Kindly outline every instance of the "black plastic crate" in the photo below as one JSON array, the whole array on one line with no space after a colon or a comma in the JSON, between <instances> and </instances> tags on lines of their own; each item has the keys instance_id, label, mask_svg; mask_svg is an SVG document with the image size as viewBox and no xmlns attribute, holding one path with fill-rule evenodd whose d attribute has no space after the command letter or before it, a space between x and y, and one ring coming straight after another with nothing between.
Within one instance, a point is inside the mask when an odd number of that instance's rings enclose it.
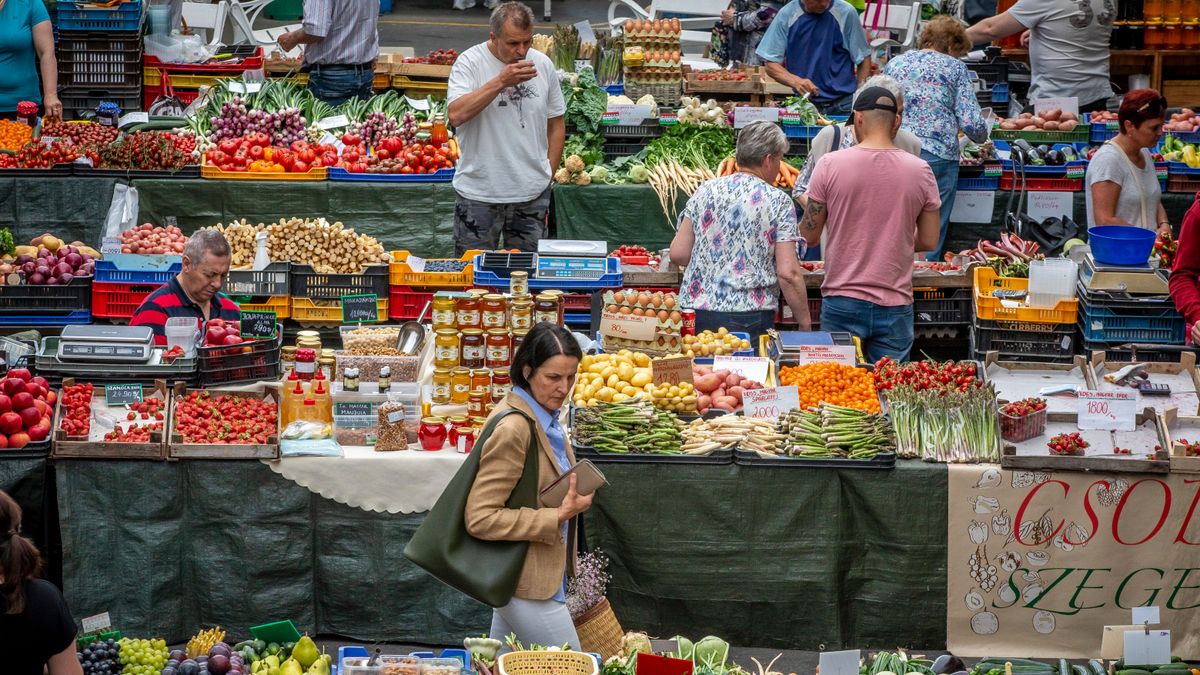
<instances>
[{"instance_id":1,"label":"black plastic crate","mask_svg":"<svg viewBox=\"0 0 1200 675\"><path fill-rule=\"evenodd\" d=\"M1181 345L1094 342L1083 340L1083 354L1088 355L1096 351L1101 351L1105 353L1105 360L1111 362L1133 362L1178 363L1182 355L1188 352L1200 358L1200 349Z\"/></svg>"},{"instance_id":2,"label":"black plastic crate","mask_svg":"<svg viewBox=\"0 0 1200 675\"><path fill-rule=\"evenodd\" d=\"M141 35L136 33L131 37L111 37L119 34L95 34L88 32L68 32L61 35L56 50L60 86L67 87L104 88L126 88L141 87L143 76Z\"/></svg>"},{"instance_id":3,"label":"black plastic crate","mask_svg":"<svg viewBox=\"0 0 1200 675\"><path fill-rule=\"evenodd\" d=\"M277 335L274 340L264 339L229 346L203 346L197 347L198 364L202 381L208 373L242 367L255 367L278 362L283 341L283 326L277 323L276 328Z\"/></svg>"},{"instance_id":4,"label":"black plastic crate","mask_svg":"<svg viewBox=\"0 0 1200 675\"><path fill-rule=\"evenodd\" d=\"M289 275L290 269L290 262L273 262L264 269L259 271L249 270L230 270L225 284L222 289L227 295L236 296L282 296L289 295L290 283Z\"/></svg>"},{"instance_id":5,"label":"black plastic crate","mask_svg":"<svg viewBox=\"0 0 1200 675\"><path fill-rule=\"evenodd\" d=\"M606 463L674 464L711 465L727 465L733 463L733 448L718 449L707 455L669 454L619 453L601 452L587 446L573 445L572 446L578 459L587 459L597 464Z\"/></svg>"},{"instance_id":6,"label":"black plastic crate","mask_svg":"<svg viewBox=\"0 0 1200 675\"><path fill-rule=\"evenodd\" d=\"M90 310L92 303L92 277L74 277L67 285L32 285L0 286L0 314L35 314L56 316L69 314L79 310Z\"/></svg>"},{"instance_id":7,"label":"black plastic crate","mask_svg":"<svg viewBox=\"0 0 1200 675\"><path fill-rule=\"evenodd\" d=\"M640 143L636 142L626 143L610 143L606 142L603 149L603 154L606 160L635 155L648 146L647 143Z\"/></svg>"},{"instance_id":8,"label":"black plastic crate","mask_svg":"<svg viewBox=\"0 0 1200 675\"><path fill-rule=\"evenodd\" d=\"M81 56L94 52L106 52L114 59L118 55L125 60L136 54L140 68L143 49L143 40L141 34L136 32L94 31L60 31L56 50L57 54L63 54L72 59L91 58ZM93 58L106 58L103 56L97 56Z\"/></svg>"},{"instance_id":9,"label":"black plastic crate","mask_svg":"<svg viewBox=\"0 0 1200 675\"><path fill-rule=\"evenodd\" d=\"M968 69L976 74L980 80L985 81L991 85L1009 82L1009 63L1006 57L999 56L986 62L964 62ZM990 87L988 87L989 91L990 97Z\"/></svg>"},{"instance_id":10,"label":"black plastic crate","mask_svg":"<svg viewBox=\"0 0 1200 675\"><path fill-rule=\"evenodd\" d=\"M199 374L199 385L203 387L222 386L255 382L278 379L280 375L280 363L276 352L276 361L254 365L245 365L206 371L202 370Z\"/></svg>"},{"instance_id":11,"label":"black plastic crate","mask_svg":"<svg viewBox=\"0 0 1200 675\"><path fill-rule=\"evenodd\" d=\"M201 169L199 165L187 165L178 171L162 170L108 169L96 169L85 164L71 164L72 175L84 177L109 177L130 179L141 178L199 179L201 175Z\"/></svg>"},{"instance_id":12,"label":"black plastic crate","mask_svg":"<svg viewBox=\"0 0 1200 675\"><path fill-rule=\"evenodd\" d=\"M932 325L967 324L971 322L973 310L973 292L971 288L914 288L913 293L914 298L913 311L915 325L927 324Z\"/></svg>"},{"instance_id":13,"label":"black plastic crate","mask_svg":"<svg viewBox=\"0 0 1200 675\"><path fill-rule=\"evenodd\" d=\"M338 300L347 295L375 294L379 299L387 299L389 295L389 265L369 265L357 274L329 274L316 272L311 265L293 263L289 272L291 296L315 299Z\"/></svg>"},{"instance_id":14,"label":"black plastic crate","mask_svg":"<svg viewBox=\"0 0 1200 675\"><path fill-rule=\"evenodd\" d=\"M94 115L95 110L102 102L114 102L121 110L122 114L131 111L137 111L142 109L142 97L140 85L134 88L110 89L84 88L66 88L61 90L60 97L64 111L64 119L82 119Z\"/></svg>"},{"instance_id":15,"label":"black plastic crate","mask_svg":"<svg viewBox=\"0 0 1200 675\"><path fill-rule=\"evenodd\" d=\"M1043 357L1058 359L1070 359L1075 354L1078 338L1074 324L1047 324L1054 327L1052 331L1038 333L1022 330L1013 330L997 325L999 322L977 319L973 321L971 334L973 349L976 354L997 351L1003 354L1017 355L1019 360Z\"/></svg>"},{"instance_id":16,"label":"black plastic crate","mask_svg":"<svg viewBox=\"0 0 1200 675\"><path fill-rule=\"evenodd\" d=\"M644 124L636 125L602 124L600 129L604 138L641 139L648 140L661 136L665 128L657 122Z\"/></svg>"}]
</instances>

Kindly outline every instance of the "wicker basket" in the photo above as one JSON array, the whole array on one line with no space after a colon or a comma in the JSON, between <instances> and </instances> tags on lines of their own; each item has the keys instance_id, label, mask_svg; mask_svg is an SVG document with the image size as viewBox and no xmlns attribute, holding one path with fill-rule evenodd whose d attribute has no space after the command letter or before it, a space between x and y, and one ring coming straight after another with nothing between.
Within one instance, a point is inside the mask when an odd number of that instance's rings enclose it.
<instances>
[{"instance_id":1,"label":"wicker basket","mask_svg":"<svg viewBox=\"0 0 1200 675\"><path fill-rule=\"evenodd\" d=\"M567 651L522 651L503 654L498 659L498 672L502 675L546 675L550 673L557 675L598 675L599 670L596 661L591 655L579 652Z\"/></svg>"},{"instance_id":2,"label":"wicker basket","mask_svg":"<svg viewBox=\"0 0 1200 675\"><path fill-rule=\"evenodd\" d=\"M574 621L582 651L599 653L603 662L618 654L621 648L623 630L607 599L602 597L602 600Z\"/></svg>"}]
</instances>

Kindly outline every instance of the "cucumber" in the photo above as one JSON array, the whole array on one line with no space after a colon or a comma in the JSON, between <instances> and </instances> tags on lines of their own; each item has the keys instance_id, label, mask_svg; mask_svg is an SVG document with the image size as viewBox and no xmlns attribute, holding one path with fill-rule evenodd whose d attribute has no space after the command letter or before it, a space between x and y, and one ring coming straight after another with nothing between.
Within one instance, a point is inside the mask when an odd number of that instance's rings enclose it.
<instances>
[{"instance_id":1,"label":"cucumber","mask_svg":"<svg viewBox=\"0 0 1200 675\"><path fill-rule=\"evenodd\" d=\"M1151 671L1142 669L1134 668L1125 669L1116 671L1115 675L1152 675Z\"/></svg>"},{"instance_id":2,"label":"cucumber","mask_svg":"<svg viewBox=\"0 0 1200 675\"><path fill-rule=\"evenodd\" d=\"M1072 665L1071 667L1073 675L1092 675L1090 670L1086 667L1081 665Z\"/></svg>"},{"instance_id":3,"label":"cucumber","mask_svg":"<svg viewBox=\"0 0 1200 675\"><path fill-rule=\"evenodd\" d=\"M1072 669L1070 665L1066 659L1058 659L1058 669L1059 675L1072 675Z\"/></svg>"},{"instance_id":4,"label":"cucumber","mask_svg":"<svg viewBox=\"0 0 1200 675\"><path fill-rule=\"evenodd\" d=\"M1088 666L1091 672L1091 675L1108 675L1107 671L1103 665L1097 659L1092 659L1088 661Z\"/></svg>"}]
</instances>

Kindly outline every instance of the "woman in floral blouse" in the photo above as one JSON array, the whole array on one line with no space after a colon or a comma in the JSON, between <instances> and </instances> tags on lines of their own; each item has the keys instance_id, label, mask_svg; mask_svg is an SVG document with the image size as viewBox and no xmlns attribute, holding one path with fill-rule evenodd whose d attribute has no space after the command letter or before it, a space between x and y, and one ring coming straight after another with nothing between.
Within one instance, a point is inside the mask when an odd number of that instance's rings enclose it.
<instances>
[{"instance_id":1,"label":"woman in floral blouse","mask_svg":"<svg viewBox=\"0 0 1200 675\"><path fill-rule=\"evenodd\" d=\"M910 131L921 140L921 157L929 163L937 180L942 203L941 212L941 232L938 249L929 254L928 260L938 260L945 240L956 191L960 152L957 133L961 130L973 141L982 142L988 138L989 123L984 117L974 93L966 66L960 59L971 47L964 27L954 18L943 15L932 19L918 37L918 50L907 52L891 60L884 69L885 74L897 80L904 89L905 101L902 128Z\"/></svg>"},{"instance_id":2,"label":"woman in floral blouse","mask_svg":"<svg viewBox=\"0 0 1200 675\"><path fill-rule=\"evenodd\" d=\"M780 8L787 4L787 0L733 0L728 8L722 12L721 20L714 30L714 43L713 58L720 66L737 65L761 65L761 60L756 54L757 47L763 35Z\"/></svg>"},{"instance_id":3,"label":"woman in floral blouse","mask_svg":"<svg viewBox=\"0 0 1200 675\"><path fill-rule=\"evenodd\" d=\"M787 193L772 185L788 147L788 139L776 124L758 121L744 128L738 136L736 155L739 172L702 183L689 200L681 216L676 235L670 246L670 260L686 268L680 292L680 306L695 310L697 331L725 329L749 333L754 341L773 326L780 290L803 330L811 329L804 278L797 253L799 237L795 210Z\"/></svg>"}]
</instances>

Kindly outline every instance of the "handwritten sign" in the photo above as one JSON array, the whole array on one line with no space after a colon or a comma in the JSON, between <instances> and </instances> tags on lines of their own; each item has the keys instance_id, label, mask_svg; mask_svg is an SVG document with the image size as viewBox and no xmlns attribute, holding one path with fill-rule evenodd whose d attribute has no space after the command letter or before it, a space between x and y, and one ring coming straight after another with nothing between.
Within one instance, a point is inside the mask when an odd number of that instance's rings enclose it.
<instances>
[{"instance_id":1,"label":"handwritten sign","mask_svg":"<svg viewBox=\"0 0 1200 675\"><path fill-rule=\"evenodd\" d=\"M577 30L579 35L580 44L591 43L596 43L597 41L594 31L589 21L584 20L575 23L574 26Z\"/></svg>"},{"instance_id":2,"label":"handwritten sign","mask_svg":"<svg viewBox=\"0 0 1200 675\"><path fill-rule=\"evenodd\" d=\"M1160 608L1157 606L1145 606L1143 607L1136 607L1132 608L1132 624L1160 624Z\"/></svg>"},{"instance_id":3,"label":"handwritten sign","mask_svg":"<svg viewBox=\"0 0 1200 675\"><path fill-rule=\"evenodd\" d=\"M1075 97L1049 97L1047 98L1037 99L1032 103L1037 115L1041 115L1046 112L1056 109L1078 115L1078 99Z\"/></svg>"},{"instance_id":4,"label":"handwritten sign","mask_svg":"<svg viewBox=\"0 0 1200 675\"><path fill-rule=\"evenodd\" d=\"M244 338L259 339L276 337L277 317L275 311L262 311L252 310L241 312L240 321L240 336Z\"/></svg>"},{"instance_id":5,"label":"handwritten sign","mask_svg":"<svg viewBox=\"0 0 1200 675\"><path fill-rule=\"evenodd\" d=\"M1064 215L1074 219L1074 211L1073 204L1074 194L1070 192L1027 192L1027 207L1029 216L1037 222L1041 222L1049 218L1062 218Z\"/></svg>"},{"instance_id":6,"label":"handwritten sign","mask_svg":"<svg viewBox=\"0 0 1200 675\"><path fill-rule=\"evenodd\" d=\"M651 364L652 368L652 380L655 385L662 384L677 385L683 382L693 383L692 357L679 356L653 360Z\"/></svg>"},{"instance_id":7,"label":"handwritten sign","mask_svg":"<svg viewBox=\"0 0 1200 675\"><path fill-rule=\"evenodd\" d=\"M130 125L139 124L144 124L149 122L149 114L145 112L136 111L127 113L119 118L118 123L118 127L123 128Z\"/></svg>"},{"instance_id":8,"label":"handwritten sign","mask_svg":"<svg viewBox=\"0 0 1200 675\"><path fill-rule=\"evenodd\" d=\"M375 294L346 295L341 298L342 306L342 317L343 323L363 323L379 321L377 299Z\"/></svg>"},{"instance_id":9,"label":"handwritten sign","mask_svg":"<svg viewBox=\"0 0 1200 675\"><path fill-rule=\"evenodd\" d=\"M770 388L747 390L743 392L743 413L745 417L760 419L776 419L799 407L798 389L795 385Z\"/></svg>"},{"instance_id":10,"label":"handwritten sign","mask_svg":"<svg viewBox=\"0 0 1200 675\"><path fill-rule=\"evenodd\" d=\"M1135 431L1135 426L1137 396L1135 392L1082 390L1077 393L1078 409L1078 428L1082 430Z\"/></svg>"},{"instance_id":11,"label":"handwritten sign","mask_svg":"<svg viewBox=\"0 0 1200 675\"><path fill-rule=\"evenodd\" d=\"M856 351L853 346L833 345L797 345L789 356L798 361L801 365L810 363L831 362L852 366L856 364Z\"/></svg>"},{"instance_id":12,"label":"handwritten sign","mask_svg":"<svg viewBox=\"0 0 1200 675\"><path fill-rule=\"evenodd\" d=\"M779 109L775 107L759 107L739 106L734 109L734 129L740 129L754 122L763 121L775 123L779 122Z\"/></svg>"},{"instance_id":13,"label":"handwritten sign","mask_svg":"<svg viewBox=\"0 0 1200 675\"><path fill-rule=\"evenodd\" d=\"M652 117L650 105L626 104L614 104L607 108L605 121L609 123L613 123L620 125L640 125L647 119ZM612 122L612 115L614 112L616 121Z\"/></svg>"},{"instance_id":14,"label":"handwritten sign","mask_svg":"<svg viewBox=\"0 0 1200 675\"><path fill-rule=\"evenodd\" d=\"M121 384L111 384L105 386L105 397L107 405L112 406L118 406L143 402L143 389L141 384L137 383L123 383Z\"/></svg>"},{"instance_id":15,"label":"handwritten sign","mask_svg":"<svg viewBox=\"0 0 1200 675\"><path fill-rule=\"evenodd\" d=\"M123 243L121 237L103 237L101 248L101 253L106 256L112 254L120 254L122 251Z\"/></svg>"},{"instance_id":16,"label":"handwritten sign","mask_svg":"<svg viewBox=\"0 0 1200 675\"><path fill-rule=\"evenodd\" d=\"M769 359L758 357L716 356L714 358L713 371L727 370L750 380L761 384L766 382L769 366Z\"/></svg>"},{"instance_id":17,"label":"handwritten sign","mask_svg":"<svg viewBox=\"0 0 1200 675\"><path fill-rule=\"evenodd\" d=\"M995 191L960 190L956 192L956 197L951 214L951 222L958 223L991 223L995 202Z\"/></svg>"},{"instance_id":18,"label":"handwritten sign","mask_svg":"<svg viewBox=\"0 0 1200 675\"><path fill-rule=\"evenodd\" d=\"M648 316L637 316L603 312L600 324L600 332L602 336L641 341L650 341L654 339L657 328L657 318Z\"/></svg>"},{"instance_id":19,"label":"handwritten sign","mask_svg":"<svg viewBox=\"0 0 1200 675\"><path fill-rule=\"evenodd\" d=\"M1123 657L1127 666L1171 663L1171 643L1169 630L1132 630L1124 632L1124 650Z\"/></svg>"},{"instance_id":20,"label":"handwritten sign","mask_svg":"<svg viewBox=\"0 0 1200 675\"><path fill-rule=\"evenodd\" d=\"M104 613L86 617L81 620L82 628L84 634L90 634L103 632L112 627L111 619L108 611Z\"/></svg>"},{"instance_id":21,"label":"handwritten sign","mask_svg":"<svg viewBox=\"0 0 1200 675\"><path fill-rule=\"evenodd\" d=\"M375 404L369 401L353 402L341 401L343 402L335 402L333 406L333 413L338 416L352 416L371 417L375 416Z\"/></svg>"},{"instance_id":22,"label":"handwritten sign","mask_svg":"<svg viewBox=\"0 0 1200 675\"><path fill-rule=\"evenodd\" d=\"M346 115L334 115L336 116L327 117L322 119L317 122L317 126L323 130L327 131L346 127L350 125L350 121Z\"/></svg>"},{"instance_id":23,"label":"handwritten sign","mask_svg":"<svg viewBox=\"0 0 1200 675\"><path fill-rule=\"evenodd\" d=\"M822 652L819 656L819 672L823 675L858 675L861 656L861 650L845 650L847 651Z\"/></svg>"}]
</instances>

